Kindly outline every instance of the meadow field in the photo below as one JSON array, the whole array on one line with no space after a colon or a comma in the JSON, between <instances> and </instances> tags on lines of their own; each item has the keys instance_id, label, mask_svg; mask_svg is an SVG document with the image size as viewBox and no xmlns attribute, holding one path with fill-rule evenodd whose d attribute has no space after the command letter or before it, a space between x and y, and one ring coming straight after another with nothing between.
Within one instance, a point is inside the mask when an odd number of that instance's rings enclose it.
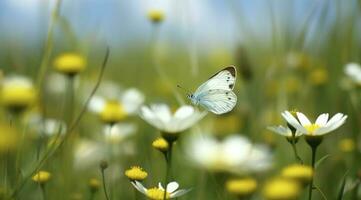
<instances>
[{"instance_id":1,"label":"meadow field","mask_svg":"<svg viewBox=\"0 0 361 200\"><path fill-rule=\"evenodd\" d=\"M361 196L361 0L253 0L199 0L195 1L153 0L1 0L0 5L0 200L160 200L167 199L190 200L336 200L358 200Z\"/></svg>"}]
</instances>

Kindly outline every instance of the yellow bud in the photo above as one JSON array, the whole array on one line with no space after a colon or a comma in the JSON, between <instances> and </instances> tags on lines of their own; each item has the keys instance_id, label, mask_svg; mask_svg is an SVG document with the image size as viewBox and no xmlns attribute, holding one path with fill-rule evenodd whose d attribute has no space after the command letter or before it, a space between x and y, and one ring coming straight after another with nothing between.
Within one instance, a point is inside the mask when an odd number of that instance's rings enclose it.
<instances>
[{"instance_id":1,"label":"yellow bud","mask_svg":"<svg viewBox=\"0 0 361 200\"><path fill-rule=\"evenodd\" d=\"M32 105L36 100L36 92L30 80L20 77L15 77L4 81L3 85L0 92L1 104L10 110L17 111L22 111Z\"/></svg>"},{"instance_id":2,"label":"yellow bud","mask_svg":"<svg viewBox=\"0 0 361 200\"><path fill-rule=\"evenodd\" d=\"M339 143L339 149L343 152L347 153L352 152L355 150L356 146L355 141L353 139L349 138L344 138L346 139L342 139Z\"/></svg>"},{"instance_id":3,"label":"yellow bud","mask_svg":"<svg viewBox=\"0 0 361 200\"><path fill-rule=\"evenodd\" d=\"M239 197L246 197L252 194L256 191L257 187L257 182L255 179L251 178L242 178L238 179L233 179L226 182L226 188L228 192L235 195Z\"/></svg>"},{"instance_id":4,"label":"yellow bud","mask_svg":"<svg viewBox=\"0 0 361 200\"><path fill-rule=\"evenodd\" d=\"M313 171L312 167L306 165L294 164L284 168L281 173L281 175L282 177L292 179L304 184L305 185L309 183L312 180L313 176Z\"/></svg>"},{"instance_id":5,"label":"yellow bud","mask_svg":"<svg viewBox=\"0 0 361 200\"><path fill-rule=\"evenodd\" d=\"M32 178L33 181L37 183L43 184L50 180L51 176L51 174L49 172L45 171L39 171L39 172L35 174Z\"/></svg>"},{"instance_id":6,"label":"yellow bud","mask_svg":"<svg viewBox=\"0 0 361 200\"><path fill-rule=\"evenodd\" d=\"M91 178L89 181L88 186L89 184L89 188L93 191L97 191L100 187L100 182L99 180L95 178Z\"/></svg>"},{"instance_id":7,"label":"yellow bud","mask_svg":"<svg viewBox=\"0 0 361 200\"><path fill-rule=\"evenodd\" d=\"M309 79L312 84L317 86L325 84L328 80L328 73L326 69L322 68L317 68L319 69L316 69L310 72L309 77Z\"/></svg>"},{"instance_id":8,"label":"yellow bud","mask_svg":"<svg viewBox=\"0 0 361 200\"><path fill-rule=\"evenodd\" d=\"M149 11L148 14L148 19L154 23L159 23L163 21L165 17L164 12L161 10L153 9Z\"/></svg>"},{"instance_id":9,"label":"yellow bud","mask_svg":"<svg viewBox=\"0 0 361 200\"><path fill-rule=\"evenodd\" d=\"M129 169L125 171L125 175L131 180L134 181L141 181L145 179L148 175L149 174L140 167L138 166L134 166Z\"/></svg>"},{"instance_id":10,"label":"yellow bud","mask_svg":"<svg viewBox=\"0 0 361 200\"><path fill-rule=\"evenodd\" d=\"M85 69L86 65L86 61L83 56L80 55L75 53L65 53L60 55L55 59L54 64L55 70L56 70L61 73L68 75L74 75L79 73Z\"/></svg>"},{"instance_id":11,"label":"yellow bud","mask_svg":"<svg viewBox=\"0 0 361 200\"><path fill-rule=\"evenodd\" d=\"M164 152L168 151L169 147L169 143L163 138L159 138L155 140L154 140L152 144L153 147L158 150L162 152Z\"/></svg>"},{"instance_id":12,"label":"yellow bud","mask_svg":"<svg viewBox=\"0 0 361 200\"><path fill-rule=\"evenodd\" d=\"M288 179L283 179L279 178L269 181L264 187L263 192L263 196L264 196L266 200L294 200L298 198L300 194L301 190L301 188L299 184L295 181Z\"/></svg>"}]
</instances>

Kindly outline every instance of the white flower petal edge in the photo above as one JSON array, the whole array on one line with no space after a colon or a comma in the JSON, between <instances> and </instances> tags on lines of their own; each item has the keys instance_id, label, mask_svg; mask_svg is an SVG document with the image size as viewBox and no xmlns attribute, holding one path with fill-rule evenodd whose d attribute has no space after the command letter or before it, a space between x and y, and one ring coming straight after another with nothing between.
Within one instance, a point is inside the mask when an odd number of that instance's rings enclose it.
<instances>
[{"instance_id":1,"label":"white flower petal edge","mask_svg":"<svg viewBox=\"0 0 361 200\"><path fill-rule=\"evenodd\" d=\"M165 104L154 104L150 106L142 106L139 113L139 116L148 123L161 131L168 133L176 133L181 132L191 127L205 116L207 112L200 112L193 107L188 105L182 106L173 114L171 112L169 107Z\"/></svg>"},{"instance_id":2,"label":"white flower petal edge","mask_svg":"<svg viewBox=\"0 0 361 200\"><path fill-rule=\"evenodd\" d=\"M140 182L136 181L134 182L132 181L131 183L137 190L145 195L146 195L147 191L147 190Z\"/></svg>"},{"instance_id":3,"label":"white flower petal edge","mask_svg":"<svg viewBox=\"0 0 361 200\"><path fill-rule=\"evenodd\" d=\"M298 130L302 133L306 133L307 131L299 122L289 111L285 111L282 113L281 114L286 121L292 126Z\"/></svg>"},{"instance_id":4,"label":"white flower petal edge","mask_svg":"<svg viewBox=\"0 0 361 200\"><path fill-rule=\"evenodd\" d=\"M179 184L176 182L171 182L167 184L167 192L172 193L176 191L179 187Z\"/></svg>"},{"instance_id":5,"label":"white flower petal edge","mask_svg":"<svg viewBox=\"0 0 361 200\"><path fill-rule=\"evenodd\" d=\"M273 132L286 137L292 137L292 133L291 129L290 129L287 127L285 127L281 125L277 126L271 126L267 127L267 129ZM295 136L298 137L302 135L302 133L297 130L296 131Z\"/></svg>"},{"instance_id":6,"label":"white flower petal edge","mask_svg":"<svg viewBox=\"0 0 361 200\"><path fill-rule=\"evenodd\" d=\"M298 118L298 119L300 122L302 126L306 126L311 125L311 124L310 120L302 113L298 112L296 114Z\"/></svg>"},{"instance_id":7,"label":"white flower petal edge","mask_svg":"<svg viewBox=\"0 0 361 200\"><path fill-rule=\"evenodd\" d=\"M141 105L144 101L145 98L143 94L138 90L134 88L130 88L124 92L121 98L121 102L124 106L124 108L128 114L132 114L136 113Z\"/></svg>"},{"instance_id":8,"label":"white flower petal edge","mask_svg":"<svg viewBox=\"0 0 361 200\"><path fill-rule=\"evenodd\" d=\"M361 65L357 63L350 63L346 65L344 71L346 75L350 77L350 79L358 84L361 84Z\"/></svg>"},{"instance_id":9,"label":"white flower petal edge","mask_svg":"<svg viewBox=\"0 0 361 200\"><path fill-rule=\"evenodd\" d=\"M92 112L96 113L100 113L104 108L105 104L106 104L105 99L101 98L103 97L97 96L93 96L90 101L88 107Z\"/></svg>"},{"instance_id":10,"label":"white flower petal edge","mask_svg":"<svg viewBox=\"0 0 361 200\"><path fill-rule=\"evenodd\" d=\"M193 189L181 189L175 192L170 195L171 198L176 198L181 196L191 191Z\"/></svg>"},{"instance_id":11,"label":"white flower petal edge","mask_svg":"<svg viewBox=\"0 0 361 200\"><path fill-rule=\"evenodd\" d=\"M346 122L347 116L340 113L338 113L332 118L331 119L326 125L326 126L320 128L314 133L317 135L323 135L332 131L338 128ZM332 121L331 121L334 117L336 119ZM339 116L336 116L337 115Z\"/></svg>"}]
</instances>

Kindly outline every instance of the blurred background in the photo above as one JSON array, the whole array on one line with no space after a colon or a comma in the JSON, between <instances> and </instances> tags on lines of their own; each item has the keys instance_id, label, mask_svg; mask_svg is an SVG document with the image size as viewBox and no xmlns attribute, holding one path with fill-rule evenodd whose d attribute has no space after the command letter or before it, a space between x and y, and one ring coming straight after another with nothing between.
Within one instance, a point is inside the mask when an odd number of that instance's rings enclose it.
<instances>
[{"instance_id":1,"label":"blurred background","mask_svg":"<svg viewBox=\"0 0 361 200\"><path fill-rule=\"evenodd\" d=\"M119 95L129 88L136 88L144 97L144 104L162 102L168 104L173 110L185 103L190 104L184 92L176 87L177 83L192 92L211 75L229 65L235 65L238 71L236 86L234 90L238 97L237 107L231 112L220 117L209 113L192 131L187 131L176 146L174 154L173 177L185 188L193 188L192 192L178 199L237 199L225 191L224 180L235 175L227 173L213 173L188 163L186 153L188 137L194 133L210 134L219 139L235 134L248 137L250 141L267 145L271 150L273 157L273 167L266 172L251 175L262 181L274 176L285 166L295 162L291 147L286 139L267 130L267 126L284 124L280 112L295 109L305 113L314 121L319 114L326 112L332 115L341 112L349 115L346 124L325 138L318 152L318 158L328 155L320 166L316 182L329 199L335 199L343 175L348 171L347 186L351 192L345 193L345 199L359 199L360 139L361 117L360 102L361 98L360 89L361 82L345 71L345 66L350 63L361 63L361 0L321 0L256 0L252 1L232 0L227 1L215 0L180 1L166 0L135 0L131 1L111 0L1 0L0 7L0 81L5 83L6 77L25 76L31 79L41 98L21 115L15 115L2 107L0 120L3 132L25 132L25 139L16 138L21 144L16 143L14 152L22 152L21 165L27 172L34 168L36 161L55 136L37 136L39 129L34 128L42 119L49 118L62 121L69 126L64 113L74 113L68 118L69 122L80 113L87 98L97 83L107 47L111 50L109 59L96 94L108 98ZM52 173L52 179L47 186L46 199L105 199L101 188L93 197L89 189L89 180L93 178L102 182L99 167L100 160L111 157L106 174L113 199L134 199L134 189L124 174L125 170L134 165L140 165L149 173L147 185L154 186L164 178L165 165L162 154L152 149L151 143L160 133L135 115L130 116L120 122L132 125L122 129L133 133L104 141L104 124L89 108L75 129L76 137L69 147L56 152L40 167ZM73 77L72 94L67 93L67 78L54 69L57 57L68 52L79 54L86 62L83 72ZM30 181L19 187L14 187L23 181L10 184L5 177L0 186L0 194L6 196L16 190L18 199L43 199L39 186ZM1 153L3 178L8 173L6 169L14 167L16 153L7 150ZM299 154L307 164L310 159L310 151L303 139L297 143ZM8 144L6 135L0 139L0 145ZM324 199L316 191L313 199ZM260 194L256 195L252 199L262 199Z\"/></svg>"}]
</instances>

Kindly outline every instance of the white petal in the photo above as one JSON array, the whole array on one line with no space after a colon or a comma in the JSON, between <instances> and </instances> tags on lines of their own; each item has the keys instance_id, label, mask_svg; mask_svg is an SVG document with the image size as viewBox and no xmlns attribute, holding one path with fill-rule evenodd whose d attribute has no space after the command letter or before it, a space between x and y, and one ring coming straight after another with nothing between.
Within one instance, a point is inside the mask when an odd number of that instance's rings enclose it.
<instances>
[{"instance_id":1,"label":"white petal","mask_svg":"<svg viewBox=\"0 0 361 200\"><path fill-rule=\"evenodd\" d=\"M179 188L179 184L176 182L169 182L171 183L167 184L167 192L172 193L178 189Z\"/></svg>"},{"instance_id":2,"label":"white petal","mask_svg":"<svg viewBox=\"0 0 361 200\"><path fill-rule=\"evenodd\" d=\"M169 122L172 118L171 112L168 106L169 105L163 104L154 104L150 107L152 111L158 118L160 120L164 123L165 123Z\"/></svg>"},{"instance_id":3,"label":"white petal","mask_svg":"<svg viewBox=\"0 0 361 200\"><path fill-rule=\"evenodd\" d=\"M136 181L135 180L135 184L132 180L131 184L140 192L144 194L148 193L147 192L147 190L140 182Z\"/></svg>"},{"instance_id":4,"label":"white petal","mask_svg":"<svg viewBox=\"0 0 361 200\"><path fill-rule=\"evenodd\" d=\"M297 129L301 132L303 133L307 133L307 131L298 121L290 112L286 111L285 111L281 114L285 120L292 126Z\"/></svg>"},{"instance_id":5,"label":"white petal","mask_svg":"<svg viewBox=\"0 0 361 200\"><path fill-rule=\"evenodd\" d=\"M292 136L292 133L290 129L282 126L281 125L279 126L270 126L266 128L271 131L280 135L288 137Z\"/></svg>"},{"instance_id":6,"label":"white petal","mask_svg":"<svg viewBox=\"0 0 361 200\"><path fill-rule=\"evenodd\" d=\"M324 127L319 129L319 130L314 133L317 135L323 135L332 131L338 128L345 123L345 122L347 118L347 116L343 116L342 118L337 121L336 121L333 123Z\"/></svg>"},{"instance_id":7,"label":"white petal","mask_svg":"<svg viewBox=\"0 0 361 200\"><path fill-rule=\"evenodd\" d=\"M204 117L207 113L208 112L201 112L203 113L195 112L193 114L185 118L180 119L178 118L174 118L172 121L173 124L172 125L175 130L175 132L181 132L191 127L192 126Z\"/></svg>"},{"instance_id":8,"label":"white petal","mask_svg":"<svg viewBox=\"0 0 361 200\"><path fill-rule=\"evenodd\" d=\"M92 112L99 113L103 111L105 104L105 100L102 98L98 96L93 96L90 101L88 107Z\"/></svg>"},{"instance_id":9,"label":"white petal","mask_svg":"<svg viewBox=\"0 0 361 200\"><path fill-rule=\"evenodd\" d=\"M162 129L164 128L164 124L152 110L146 106L142 106L140 110L139 116L144 120L150 124L158 129Z\"/></svg>"},{"instance_id":10,"label":"white petal","mask_svg":"<svg viewBox=\"0 0 361 200\"><path fill-rule=\"evenodd\" d=\"M342 113L338 113L336 114L327 122L326 126L330 126L334 123L340 120L344 115Z\"/></svg>"},{"instance_id":11,"label":"white petal","mask_svg":"<svg viewBox=\"0 0 361 200\"><path fill-rule=\"evenodd\" d=\"M158 188L164 191L164 187L163 187L161 182L158 183Z\"/></svg>"},{"instance_id":12,"label":"white petal","mask_svg":"<svg viewBox=\"0 0 361 200\"><path fill-rule=\"evenodd\" d=\"M183 119L188 117L192 115L195 111L193 107L192 106L184 105L186 106L182 106L175 112L174 117L179 119Z\"/></svg>"},{"instance_id":13,"label":"white petal","mask_svg":"<svg viewBox=\"0 0 361 200\"><path fill-rule=\"evenodd\" d=\"M181 190L179 190L175 192L170 195L171 198L176 198L181 196L189 192L190 191L192 190L190 189L187 190L183 189Z\"/></svg>"},{"instance_id":14,"label":"white petal","mask_svg":"<svg viewBox=\"0 0 361 200\"><path fill-rule=\"evenodd\" d=\"M136 112L144 101L144 95L138 90L134 88L132 88L125 91L121 98L121 102L123 105L127 113L132 114Z\"/></svg>"},{"instance_id":15,"label":"white petal","mask_svg":"<svg viewBox=\"0 0 361 200\"><path fill-rule=\"evenodd\" d=\"M315 124L316 124L321 127L325 126L328 120L329 114L327 113L323 113L325 114L321 114L316 120Z\"/></svg>"},{"instance_id":16,"label":"white petal","mask_svg":"<svg viewBox=\"0 0 361 200\"><path fill-rule=\"evenodd\" d=\"M217 159L218 155L218 145L219 145L216 140L212 137L209 136L209 134L201 134L203 135L199 135L191 136L189 140L186 144L188 144L187 148L186 149L187 156L195 163L202 166L207 168L214 163L212 162Z\"/></svg>"},{"instance_id":17,"label":"white petal","mask_svg":"<svg viewBox=\"0 0 361 200\"><path fill-rule=\"evenodd\" d=\"M346 74L347 75L354 81L358 83L361 83L361 68L360 64L356 63L350 63L345 66L345 70L344 70Z\"/></svg>"},{"instance_id":18,"label":"white petal","mask_svg":"<svg viewBox=\"0 0 361 200\"><path fill-rule=\"evenodd\" d=\"M307 117L302 113L301 112L297 112L297 116L299 120L303 127L304 126L311 125L311 123Z\"/></svg>"},{"instance_id":19,"label":"white petal","mask_svg":"<svg viewBox=\"0 0 361 200\"><path fill-rule=\"evenodd\" d=\"M224 160L224 162L230 165L235 165L243 163L248 158L250 151L251 153L252 145L248 139L244 137L237 135L233 135L235 136L230 136L225 139L222 144L221 149L221 157L220 159Z\"/></svg>"}]
</instances>

